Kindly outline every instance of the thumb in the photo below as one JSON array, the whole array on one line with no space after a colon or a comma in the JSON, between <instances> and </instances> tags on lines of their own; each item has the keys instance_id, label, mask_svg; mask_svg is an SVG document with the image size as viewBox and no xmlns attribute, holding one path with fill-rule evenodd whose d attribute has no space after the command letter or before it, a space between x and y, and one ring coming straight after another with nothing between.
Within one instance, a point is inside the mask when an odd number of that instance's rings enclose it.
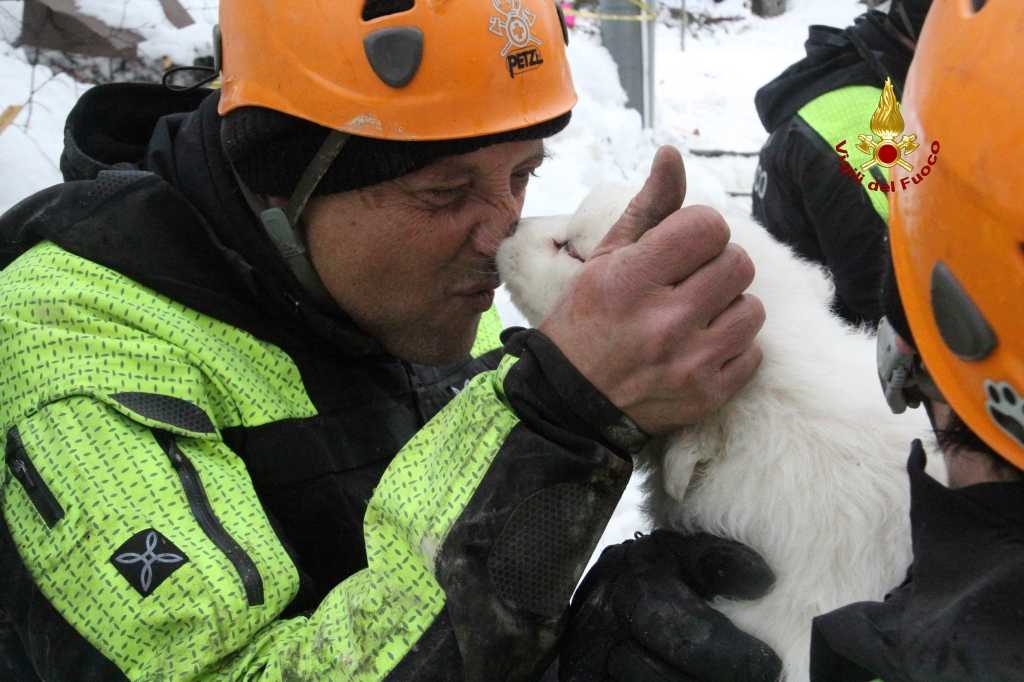
<instances>
[{"instance_id":1,"label":"thumb","mask_svg":"<svg viewBox=\"0 0 1024 682\"><path fill-rule=\"evenodd\" d=\"M665 529L658 529L651 534L663 547L676 557L678 574L688 586L704 599L720 596L736 599L754 599L763 596L775 585L775 575L761 556L747 546L731 540L706 533L684 535Z\"/></svg>"},{"instance_id":2,"label":"thumb","mask_svg":"<svg viewBox=\"0 0 1024 682\"><path fill-rule=\"evenodd\" d=\"M685 195L686 185L685 170L681 154L675 147L666 145L659 148L654 158L649 175L642 189L630 202L623 214L598 246L592 256L601 255L636 242L644 233L662 221L681 207Z\"/></svg>"}]
</instances>

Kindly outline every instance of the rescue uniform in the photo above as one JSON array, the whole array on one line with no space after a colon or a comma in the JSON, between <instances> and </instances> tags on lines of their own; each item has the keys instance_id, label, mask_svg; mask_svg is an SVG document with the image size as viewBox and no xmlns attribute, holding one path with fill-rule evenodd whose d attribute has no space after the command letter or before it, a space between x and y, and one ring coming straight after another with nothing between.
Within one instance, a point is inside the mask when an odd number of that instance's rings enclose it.
<instances>
[{"instance_id":1,"label":"rescue uniform","mask_svg":"<svg viewBox=\"0 0 1024 682\"><path fill-rule=\"evenodd\" d=\"M647 438L577 372L552 343L536 331L509 330L501 343L493 311L481 326L472 357L445 367L423 367L392 356L339 311L325 311L303 294L241 196L222 151L216 93L169 94L158 86L110 85L87 92L70 115L61 165L67 182L29 197L0 218L0 417L6 437L0 528L0 654L42 680L321 679L532 679L552 661L570 595L631 473L630 456Z\"/></svg>"},{"instance_id":2,"label":"rescue uniform","mask_svg":"<svg viewBox=\"0 0 1024 682\"><path fill-rule=\"evenodd\" d=\"M878 166L855 177L850 168L857 170L870 157L856 149L859 134L871 135L870 120L877 107L885 78L891 78L899 97L913 52L894 36L898 30L886 14L871 10L846 29L812 25L805 46L807 55L757 92L754 103L769 137L760 151L752 195L752 214L779 240L792 246L799 255L829 268L837 291L833 309L850 323L875 325L881 315L877 298L887 246L888 196L869 185L888 183L888 173ZM837 144L849 155L842 160Z\"/></svg>"},{"instance_id":3,"label":"rescue uniform","mask_svg":"<svg viewBox=\"0 0 1024 682\"><path fill-rule=\"evenodd\" d=\"M855 603L814 619L811 656L811 682L866 682L877 679L887 682L1010 682L1024 678L1024 607L1024 590L1019 579L1024 568L1024 482L983 483L953 490L942 485L924 473L925 455L920 442L916 442L909 463L914 560L908 580L882 602Z\"/></svg>"}]
</instances>

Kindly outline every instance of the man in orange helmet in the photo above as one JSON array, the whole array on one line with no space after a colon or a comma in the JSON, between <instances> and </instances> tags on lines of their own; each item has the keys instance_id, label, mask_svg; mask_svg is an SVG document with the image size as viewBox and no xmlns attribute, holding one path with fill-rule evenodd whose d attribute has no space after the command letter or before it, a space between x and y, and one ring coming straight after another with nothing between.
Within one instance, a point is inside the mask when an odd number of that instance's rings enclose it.
<instances>
[{"instance_id":1,"label":"man in orange helmet","mask_svg":"<svg viewBox=\"0 0 1024 682\"><path fill-rule=\"evenodd\" d=\"M1022 90L1004 80L1024 59L1017 29L1024 24L1024 6L1014 0L950 0L936 3L927 21L908 78L903 107L908 129L942 156L928 172L897 172L894 179L900 190L893 195L890 230L893 265L883 295L885 313L879 334L879 370L888 399L895 412L923 402L931 419L947 465L948 489L924 473L925 453L919 441L914 444L909 463L914 559L907 581L880 603L856 603L816 619L812 647L811 679L817 682L919 681L949 682L1018 680L1022 675L1024 588L1024 381L1024 213L1018 196L1024 188L1024 168L1008 154L1007 140L1018 131Z\"/></svg>"},{"instance_id":2,"label":"man in orange helmet","mask_svg":"<svg viewBox=\"0 0 1024 682\"><path fill-rule=\"evenodd\" d=\"M575 99L564 48L568 33L552 0L459 3L380 0L321 2L222 0L218 64L224 90L171 93L157 86L118 84L89 90L69 117L62 166L67 182L28 198L0 219L3 249L0 279L0 416L7 441L0 501L0 642L6 679L39 680L525 680L538 678L555 656L571 593L631 472L631 455L648 437L701 419L746 383L761 359L753 340L765 316L759 301L744 294L754 270L716 212L681 206L686 181L678 151L661 150L645 187L613 229L566 299L538 330L498 333L483 323L497 285L493 252L518 221L528 180L543 160L543 140L565 126ZM684 659L669 662L682 678L716 646L762 664L747 677L713 669L700 680L770 679L778 660L693 598L674 607L678 624L704 624L719 636L692 642ZM737 548L684 542L694 564L713 549L717 561Z\"/></svg>"}]
</instances>

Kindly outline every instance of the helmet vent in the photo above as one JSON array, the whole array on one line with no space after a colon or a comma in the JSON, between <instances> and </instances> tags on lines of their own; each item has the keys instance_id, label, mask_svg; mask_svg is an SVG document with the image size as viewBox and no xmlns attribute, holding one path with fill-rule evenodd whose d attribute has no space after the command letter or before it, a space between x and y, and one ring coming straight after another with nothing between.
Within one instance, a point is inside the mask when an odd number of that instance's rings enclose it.
<instances>
[{"instance_id":1,"label":"helmet vent","mask_svg":"<svg viewBox=\"0 0 1024 682\"><path fill-rule=\"evenodd\" d=\"M370 34L364 40L364 49L368 60L375 73L385 83L394 88L404 87L414 76L418 70L422 59L424 36L419 29L410 27L383 28Z\"/></svg>"},{"instance_id":2,"label":"helmet vent","mask_svg":"<svg viewBox=\"0 0 1024 682\"><path fill-rule=\"evenodd\" d=\"M995 333L980 311L946 264L940 261L933 268L931 280L931 303L933 315L943 340L948 348L960 358L967 361L980 361L989 356L998 344Z\"/></svg>"},{"instance_id":3,"label":"helmet vent","mask_svg":"<svg viewBox=\"0 0 1024 682\"><path fill-rule=\"evenodd\" d=\"M986 4L987 0L972 0L972 6L975 13L979 12Z\"/></svg>"},{"instance_id":4,"label":"helmet vent","mask_svg":"<svg viewBox=\"0 0 1024 682\"><path fill-rule=\"evenodd\" d=\"M366 0L362 12L362 19L366 21L410 10L414 8L415 0Z\"/></svg>"}]
</instances>

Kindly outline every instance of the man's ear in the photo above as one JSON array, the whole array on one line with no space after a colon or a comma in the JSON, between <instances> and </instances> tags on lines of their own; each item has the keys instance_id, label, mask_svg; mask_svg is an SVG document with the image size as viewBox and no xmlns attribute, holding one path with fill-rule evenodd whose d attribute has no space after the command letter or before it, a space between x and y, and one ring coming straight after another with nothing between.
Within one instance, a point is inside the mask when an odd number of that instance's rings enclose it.
<instances>
[{"instance_id":1,"label":"man's ear","mask_svg":"<svg viewBox=\"0 0 1024 682\"><path fill-rule=\"evenodd\" d=\"M933 432L937 436L939 432L947 427L948 423L948 415L951 410L947 404L930 398L926 398L921 402L924 408Z\"/></svg>"}]
</instances>

